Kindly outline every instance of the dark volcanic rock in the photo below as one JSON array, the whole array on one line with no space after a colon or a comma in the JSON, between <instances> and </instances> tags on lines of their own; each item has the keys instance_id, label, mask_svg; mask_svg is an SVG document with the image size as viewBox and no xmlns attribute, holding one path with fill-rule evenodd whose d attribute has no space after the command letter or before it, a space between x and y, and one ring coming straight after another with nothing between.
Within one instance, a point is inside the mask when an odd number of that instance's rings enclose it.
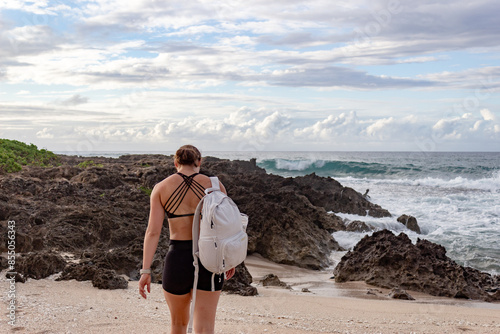
<instances>
[{"instance_id":1,"label":"dark volcanic rock","mask_svg":"<svg viewBox=\"0 0 500 334\"><path fill-rule=\"evenodd\" d=\"M21 172L0 175L0 251L5 253L7 242L7 220L16 220L16 253L52 254L67 252L73 254L84 268L71 264L66 267L55 259L49 272L64 270L63 277L94 279L95 273L101 269L106 269L102 276L115 281L110 271L138 280L142 257L142 247L149 214L149 194L154 185L175 172L172 157L163 155L126 155L117 159L98 157L59 156L61 166L49 168L24 166ZM313 175L296 179L270 175L256 165L256 161L232 161L208 157L203 160L201 172L208 175L218 175L241 210L249 216L249 253L257 252L266 258L276 262L316 269L324 268L330 265L329 255L331 251L341 249L331 235L332 232L346 229L341 219L328 211L368 214L379 216L389 213L365 199L352 189L343 187L334 180ZM163 230L152 266L155 282L160 282L164 256L168 248L168 224L165 219ZM80 169L79 164L92 159L97 166ZM41 277L46 273L36 272L29 277ZM242 286L247 286L242 275Z\"/></svg>"},{"instance_id":2,"label":"dark volcanic rock","mask_svg":"<svg viewBox=\"0 0 500 334\"><path fill-rule=\"evenodd\" d=\"M93 279L97 269L95 265L87 263L71 263L66 266L62 272L61 276L56 279L57 281L64 280L70 280L74 279L78 281L84 281Z\"/></svg>"},{"instance_id":3,"label":"dark volcanic rock","mask_svg":"<svg viewBox=\"0 0 500 334\"><path fill-rule=\"evenodd\" d=\"M253 296L258 294L257 289L251 285L252 281L252 277L248 270L243 261L243 263L237 266L234 276L230 279L225 281L222 290L231 294L238 294L244 296Z\"/></svg>"},{"instance_id":4,"label":"dark volcanic rock","mask_svg":"<svg viewBox=\"0 0 500 334\"><path fill-rule=\"evenodd\" d=\"M322 207L329 211L353 214L364 216L368 215L374 217L391 217L390 212L369 201L360 193L351 188L342 186L339 182L329 177L325 178L318 176L315 173L301 177L297 177L293 180L301 185L301 190L314 205Z\"/></svg>"},{"instance_id":5,"label":"dark volcanic rock","mask_svg":"<svg viewBox=\"0 0 500 334\"><path fill-rule=\"evenodd\" d=\"M126 289L128 286L128 281L122 277L116 274L115 270L100 268L96 270L96 271L93 277L92 282L93 286L102 289Z\"/></svg>"},{"instance_id":6,"label":"dark volcanic rock","mask_svg":"<svg viewBox=\"0 0 500 334\"><path fill-rule=\"evenodd\" d=\"M118 175L112 171L102 168L94 167L85 170L72 178L71 181L77 183L89 184L96 188L103 189L112 189L117 187L123 184L123 182L120 175Z\"/></svg>"},{"instance_id":7,"label":"dark volcanic rock","mask_svg":"<svg viewBox=\"0 0 500 334\"><path fill-rule=\"evenodd\" d=\"M356 220L357 221L352 221L347 223L346 228L347 231L356 232L368 232L374 230L373 227L372 227L368 225L364 222Z\"/></svg>"},{"instance_id":8,"label":"dark volcanic rock","mask_svg":"<svg viewBox=\"0 0 500 334\"><path fill-rule=\"evenodd\" d=\"M30 278L39 279L47 277L51 275L59 272L63 270L66 265L66 262L63 257L57 254L46 252L42 252L40 253L29 253L19 257L16 260L15 268L17 272L21 274L26 278Z\"/></svg>"},{"instance_id":9,"label":"dark volcanic rock","mask_svg":"<svg viewBox=\"0 0 500 334\"><path fill-rule=\"evenodd\" d=\"M67 265L64 269L60 277L56 278L57 281L74 279L78 281L82 281L91 280L94 287L101 289L125 289L128 287L128 283L126 279L118 275L115 270L100 267L92 263L92 261L88 261L84 263L72 263Z\"/></svg>"},{"instance_id":10,"label":"dark volcanic rock","mask_svg":"<svg viewBox=\"0 0 500 334\"><path fill-rule=\"evenodd\" d=\"M263 286L274 286L279 287L290 288L289 285L288 285L280 280L279 277L273 274L269 274L265 276L264 276L261 282Z\"/></svg>"},{"instance_id":11,"label":"dark volcanic rock","mask_svg":"<svg viewBox=\"0 0 500 334\"><path fill-rule=\"evenodd\" d=\"M239 206L241 211L249 215L249 224L247 230L249 237L248 249L250 253L255 252L275 262L294 265L314 269L326 268L330 263L328 256L332 250L339 250L340 246L335 241L328 230L324 229L324 225L335 224L335 218L327 214L324 209L313 206L304 195L299 194L294 189L281 185L282 179L277 177L265 182L259 176L249 175L244 185L230 187L230 195ZM265 187L272 188L265 191Z\"/></svg>"},{"instance_id":12,"label":"dark volcanic rock","mask_svg":"<svg viewBox=\"0 0 500 334\"><path fill-rule=\"evenodd\" d=\"M397 218L397 221L406 226L408 229L420 234L421 232L420 228L415 217L404 214Z\"/></svg>"},{"instance_id":13,"label":"dark volcanic rock","mask_svg":"<svg viewBox=\"0 0 500 334\"><path fill-rule=\"evenodd\" d=\"M500 300L489 291L500 286L500 277L481 272L472 268L459 265L447 257L445 248L426 240L418 239L415 246L404 232L397 236L387 230L383 230L364 237L356 246L343 257L334 271L336 282L355 281L361 281L381 287L388 288L398 287L404 289L428 293L432 295L483 300L488 301Z\"/></svg>"}]
</instances>

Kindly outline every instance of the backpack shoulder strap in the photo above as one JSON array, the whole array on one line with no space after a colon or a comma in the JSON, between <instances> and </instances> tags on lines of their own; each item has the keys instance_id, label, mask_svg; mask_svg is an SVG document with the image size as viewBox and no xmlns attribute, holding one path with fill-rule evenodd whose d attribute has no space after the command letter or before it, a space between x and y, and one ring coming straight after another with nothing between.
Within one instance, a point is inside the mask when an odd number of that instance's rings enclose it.
<instances>
[{"instance_id":1,"label":"backpack shoulder strap","mask_svg":"<svg viewBox=\"0 0 500 334\"><path fill-rule=\"evenodd\" d=\"M207 194L211 192L216 190L220 191L220 184L219 180L217 176L212 176L214 177L210 177L211 183L211 187L206 189L205 190L205 194Z\"/></svg>"}]
</instances>

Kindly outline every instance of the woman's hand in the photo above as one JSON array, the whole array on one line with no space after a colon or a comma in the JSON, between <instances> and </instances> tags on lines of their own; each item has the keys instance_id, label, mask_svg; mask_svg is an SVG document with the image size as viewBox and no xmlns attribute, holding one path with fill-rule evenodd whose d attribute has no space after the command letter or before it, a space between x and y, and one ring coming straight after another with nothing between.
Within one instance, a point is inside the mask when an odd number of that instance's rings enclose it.
<instances>
[{"instance_id":1,"label":"woman's hand","mask_svg":"<svg viewBox=\"0 0 500 334\"><path fill-rule=\"evenodd\" d=\"M145 287L147 287L148 294L149 292L150 294L151 282L151 275L149 274L142 274L138 284L139 286L139 292L141 296L145 299L147 299L146 293L145 291Z\"/></svg>"},{"instance_id":2,"label":"woman's hand","mask_svg":"<svg viewBox=\"0 0 500 334\"><path fill-rule=\"evenodd\" d=\"M233 268L225 272L225 277L227 280L233 277L235 273L235 268Z\"/></svg>"}]
</instances>

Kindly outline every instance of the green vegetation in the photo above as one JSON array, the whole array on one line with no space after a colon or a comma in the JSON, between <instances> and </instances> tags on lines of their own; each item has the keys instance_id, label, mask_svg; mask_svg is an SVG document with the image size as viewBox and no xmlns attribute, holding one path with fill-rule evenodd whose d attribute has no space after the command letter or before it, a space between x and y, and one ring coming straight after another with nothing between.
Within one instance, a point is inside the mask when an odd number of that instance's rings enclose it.
<instances>
[{"instance_id":1,"label":"green vegetation","mask_svg":"<svg viewBox=\"0 0 500 334\"><path fill-rule=\"evenodd\" d=\"M142 191L149 196L151 196L152 190L153 189L143 186L141 186L140 189Z\"/></svg>"},{"instance_id":2,"label":"green vegetation","mask_svg":"<svg viewBox=\"0 0 500 334\"><path fill-rule=\"evenodd\" d=\"M59 165L57 155L50 151L43 149L38 149L36 145L32 144L29 145L16 140L0 139L0 170L8 173L20 171L23 165L29 165L47 167Z\"/></svg>"},{"instance_id":3,"label":"green vegetation","mask_svg":"<svg viewBox=\"0 0 500 334\"><path fill-rule=\"evenodd\" d=\"M92 160L87 160L83 162L82 162L77 165L77 167L82 168L97 167L102 168L103 166L102 164L98 163L96 163Z\"/></svg>"}]
</instances>

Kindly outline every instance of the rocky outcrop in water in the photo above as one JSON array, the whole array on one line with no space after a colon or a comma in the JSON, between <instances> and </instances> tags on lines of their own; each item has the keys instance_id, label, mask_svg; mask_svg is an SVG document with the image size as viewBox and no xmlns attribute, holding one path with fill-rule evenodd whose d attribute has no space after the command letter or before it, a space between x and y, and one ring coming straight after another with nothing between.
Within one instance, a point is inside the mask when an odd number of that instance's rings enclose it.
<instances>
[{"instance_id":1,"label":"rocky outcrop in water","mask_svg":"<svg viewBox=\"0 0 500 334\"><path fill-rule=\"evenodd\" d=\"M460 266L445 255L446 251L444 247L425 240L418 239L417 243L413 244L406 234L402 233L397 236L387 230L383 230L364 237L355 247L344 256L334 271L336 282L355 281L364 281L369 284L385 288L399 288L428 293L432 295L490 301L500 301L499 295L492 293L500 287L500 277L481 272L473 268Z\"/></svg>"},{"instance_id":2,"label":"rocky outcrop in water","mask_svg":"<svg viewBox=\"0 0 500 334\"><path fill-rule=\"evenodd\" d=\"M406 226L408 229L417 233L420 234L421 232L420 228L415 217L404 214L397 218L397 220L398 222Z\"/></svg>"},{"instance_id":3,"label":"rocky outcrop in water","mask_svg":"<svg viewBox=\"0 0 500 334\"><path fill-rule=\"evenodd\" d=\"M391 217L390 211L382 208L379 205L369 202L365 196L351 188L342 186L339 182L330 177L324 178L313 173L302 177L297 177L293 180L300 185L300 189L306 196L312 204L324 208L329 211L353 214L362 216L383 217Z\"/></svg>"},{"instance_id":4,"label":"rocky outcrop in water","mask_svg":"<svg viewBox=\"0 0 500 334\"><path fill-rule=\"evenodd\" d=\"M345 222L346 228L346 230L352 232L368 232L374 230L374 228L361 221L356 220L354 221L347 221Z\"/></svg>"},{"instance_id":5,"label":"rocky outcrop in water","mask_svg":"<svg viewBox=\"0 0 500 334\"><path fill-rule=\"evenodd\" d=\"M110 277L112 270L116 276L125 275L133 279L138 279L142 258L142 245L149 214L149 193L155 184L175 172L172 157L161 155L127 155L118 159L104 158L85 158L73 156L60 156L61 166L49 168L25 167L19 172L0 175L0 251L5 252L7 220L16 221L16 253L55 254L63 252L72 255L62 270L62 279L84 277L92 280L99 269L103 269L102 276ZM384 212L351 189L340 186L332 179L315 176L296 178L285 178L274 175L269 175L252 161L231 161L214 158L204 158L201 172L210 175L218 175L241 210L249 216L249 253L257 252L275 262L315 269L325 268L330 264L329 255L331 251L340 249L330 232L345 229L341 219L327 211L344 212ZM161 278L163 259L168 246L168 225L166 220L152 267L157 283ZM342 206L335 202L338 196L343 197ZM123 282L117 279L115 286L122 286ZM234 277L246 276L242 267L242 273ZM37 274L31 277L41 277Z\"/></svg>"}]
</instances>

